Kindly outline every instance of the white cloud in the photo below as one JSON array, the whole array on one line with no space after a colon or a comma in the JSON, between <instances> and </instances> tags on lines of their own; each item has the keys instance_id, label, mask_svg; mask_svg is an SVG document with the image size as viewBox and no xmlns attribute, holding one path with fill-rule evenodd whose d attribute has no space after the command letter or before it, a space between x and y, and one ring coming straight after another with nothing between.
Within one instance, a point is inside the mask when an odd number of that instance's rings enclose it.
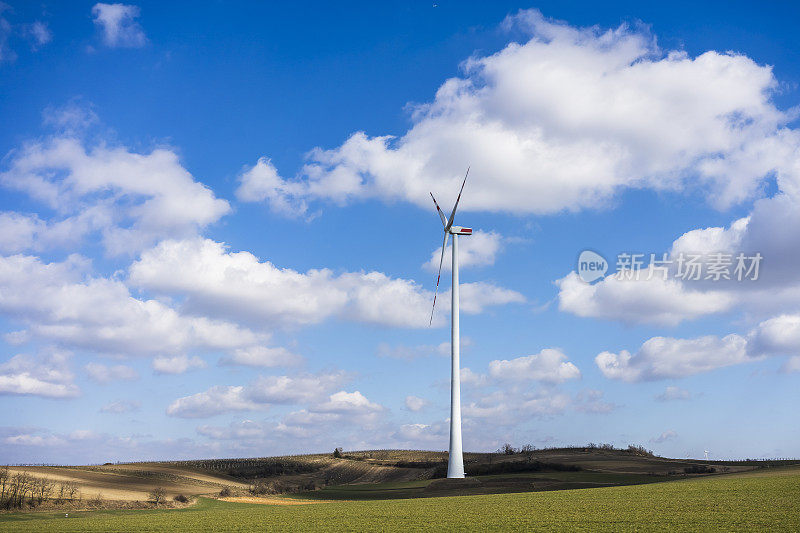
<instances>
[{"instance_id":1,"label":"white cloud","mask_svg":"<svg viewBox=\"0 0 800 533\"><path fill-rule=\"evenodd\" d=\"M604 392L594 389L587 389L578 393L572 400L572 408L576 411L584 413L597 414L601 414L608 413L616 409L618 405L604 400Z\"/></svg>"},{"instance_id":2,"label":"white cloud","mask_svg":"<svg viewBox=\"0 0 800 533\"><path fill-rule=\"evenodd\" d=\"M11 153L8 170L0 174L0 183L8 188L25 192L35 200L43 202L63 217L58 220L48 221L44 229L38 224L38 233L50 228L60 229L74 240L94 232L99 232L108 253L114 255L133 254L166 237L190 237L230 211L228 201L216 198L212 191L194 179L180 164L176 153L164 148L155 149L148 154L135 153L123 147L110 147L103 145L88 150L76 138L64 137L28 144Z\"/></svg>"},{"instance_id":3,"label":"white cloud","mask_svg":"<svg viewBox=\"0 0 800 533\"><path fill-rule=\"evenodd\" d=\"M742 363L752 360L747 354L745 338L735 334L720 338L712 335L691 339L680 339L665 337L655 337L646 341L635 355L623 349L620 353L602 352L596 356L595 362L605 377L631 382L685 377L723 367Z\"/></svg>"},{"instance_id":4,"label":"white cloud","mask_svg":"<svg viewBox=\"0 0 800 533\"><path fill-rule=\"evenodd\" d=\"M273 404L295 404L306 402L321 404L328 398L328 403L333 399L327 395L346 379L345 373L340 372L316 375L308 374L293 377L287 376L260 376L246 386L214 386L203 392L180 398L171 403L167 410L167 415L185 418L204 418L227 412L247 410L266 409ZM339 398L344 402L348 398Z\"/></svg>"},{"instance_id":5,"label":"white cloud","mask_svg":"<svg viewBox=\"0 0 800 533\"><path fill-rule=\"evenodd\" d=\"M432 293L419 287L414 281L389 277L379 272L347 272L337 276L327 269L309 271L305 273L279 268L267 261L261 262L249 252L228 252L224 244L205 239L191 239L180 241L167 240L145 253L130 267L130 279L133 284L161 293L178 294L185 297L184 307L193 311L275 326L313 324L334 317L362 322L401 327L428 327ZM524 297L514 291L481 282L462 284L462 311L475 314L482 312L486 307L524 301ZM444 323L444 316L440 314L435 321L439 324Z\"/></svg>"},{"instance_id":6,"label":"white cloud","mask_svg":"<svg viewBox=\"0 0 800 533\"><path fill-rule=\"evenodd\" d=\"M783 128L791 116L776 108L770 97L778 86L771 69L739 54L708 51L694 58L681 51L662 51L648 32L624 26L606 32L596 27L580 29L545 18L534 9L509 18L506 25L525 32L530 40L510 44L496 54L472 57L463 63L464 77L447 79L430 103L413 107L413 126L401 137L354 134L336 149L313 149L297 180L281 180L272 169L253 199L265 198L280 211L287 205L300 212L311 199L327 199L339 203L361 198L403 199L428 209L428 191L457 193L466 160L473 169L463 202L463 210L510 211L520 213L547 213L605 206L618 191L628 187L673 190L702 185L714 205L724 207L753 196L764 176L787 165L785 155L800 147L792 132Z\"/></svg>"},{"instance_id":7,"label":"white cloud","mask_svg":"<svg viewBox=\"0 0 800 533\"><path fill-rule=\"evenodd\" d=\"M673 440L675 440L679 435L673 430L667 430L657 437L655 438L651 438L649 442L658 444Z\"/></svg>"},{"instance_id":8,"label":"white cloud","mask_svg":"<svg viewBox=\"0 0 800 533\"><path fill-rule=\"evenodd\" d=\"M233 422L224 427L204 425L198 427L197 432L202 435L219 440L229 440L233 439L240 440L258 439L268 437L273 429L267 424L257 422L250 420L244 420L239 422Z\"/></svg>"},{"instance_id":9,"label":"white cloud","mask_svg":"<svg viewBox=\"0 0 800 533\"><path fill-rule=\"evenodd\" d=\"M558 282L560 308L579 316L603 318L633 323L654 323L670 325L708 315L741 310L751 317L796 313L800 290L800 249L796 245L800 238L800 164L793 171L786 162L786 170L778 173L779 194L756 201L749 216L735 220L728 227L709 227L686 232L673 242L669 258L672 262L666 282L658 274L648 281L649 270L642 270L639 280L620 280L610 275L595 285L584 284L573 272ZM677 262L682 253L686 258L700 254L705 278L708 274L709 254L726 253L731 257L730 280L710 281L683 281L675 279ZM739 253L752 258L757 252L763 259L759 266L757 280L754 273L739 280L736 273Z\"/></svg>"},{"instance_id":10,"label":"white cloud","mask_svg":"<svg viewBox=\"0 0 800 533\"><path fill-rule=\"evenodd\" d=\"M581 280L575 272L571 272L566 276L555 283L559 289L559 309L579 316L621 321L631 323L648 323L668 325L676 325L685 320L689 320L710 314L723 312L732 309L737 300L734 296L723 290L692 290L676 279L669 278L665 280L657 273L648 280L649 271L642 270L639 279L620 279L616 276L610 275L595 284L589 284Z\"/></svg>"},{"instance_id":11,"label":"white cloud","mask_svg":"<svg viewBox=\"0 0 800 533\"><path fill-rule=\"evenodd\" d=\"M691 399L692 395L689 391L676 386L667 386L663 393L656 396L656 400L664 402L664 401L685 400Z\"/></svg>"},{"instance_id":12,"label":"white cloud","mask_svg":"<svg viewBox=\"0 0 800 533\"><path fill-rule=\"evenodd\" d=\"M244 386L213 386L206 391L177 399L167 407L166 415L184 418L204 418L232 411L252 410L268 407L264 405L260 405L246 398Z\"/></svg>"},{"instance_id":13,"label":"white cloud","mask_svg":"<svg viewBox=\"0 0 800 533\"><path fill-rule=\"evenodd\" d=\"M68 366L69 353L56 350L52 350L35 358L25 354L16 355L0 365L0 394L30 395L54 398L68 398L80 395L80 389L73 383L73 375Z\"/></svg>"},{"instance_id":14,"label":"white cloud","mask_svg":"<svg viewBox=\"0 0 800 533\"><path fill-rule=\"evenodd\" d=\"M800 355L796 355L787 359L780 369L780 373L791 373L800 372Z\"/></svg>"},{"instance_id":15,"label":"white cloud","mask_svg":"<svg viewBox=\"0 0 800 533\"><path fill-rule=\"evenodd\" d=\"M494 379L517 381L534 380L555 383L561 383L565 381L580 378L581 374L578 368L572 363L567 360L567 356L557 349L543 349L540 353L509 360L494 360L489 363L489 375Z\"/></svg>"},{"instance_id":16,"label":"white cloud","mask_svg":"<svg viewBox=\"0 0 800 533\"><path fill-rule=\"evenodd\" d=\"M422 398L412 395L408 395L405 400L405 406L409 411L416 412L420 411L426 406L428 402Z\"/></svg>"},{"instance_id":17,"label":"white cloud","mask_svg":"<svg viewBox=\"0 0 800 533\"><path fill-rule=\"evenodd\" d=\"M396 439L407 444L407 446L419 446L420 443L427 444L432 444L436 446L434 449L446 446L448 435L448 425L443 423L429 424L414 423L401 425L397 432L392 436Z\"/></svg>"},{"instance_id":18,"label":"white cloud","mask_svg":"<svg viewBox=\"0 0 800 533\"><path fill-rule=\"evenodd\" d=\"M489 383L487 375L479 373L474 372L468 367L462 367L460 370L461 383L465 385L470 385L478 387L487 385Z\"/></svg>"},{"instance_id":19,"label":"white cloud","mask_svg":"<svg viewBox=\"0 0 800 533\"><path fill-rule=\"evenodd\" d=\"M135 48L144 46L148 41L142 28L136 20L140 14L140 10L138 6L119 3L112 4L98 3L93 6L92 11L94 23L102 29L104 43L110 47L126 47Z\"/></svg>"},{"instance_id":20,"label":"white cloud","mask_svg":"<svg viewBox=\"0 0 800 533\"><path fill-rule=\"evenodd\" d=\"M159 301L135 299L121 281L87 277L88 262L80 256L73 255L63 262L43 263L36 257L16 255L0 258L0 312L14 321L26 325L30 336L56 342L68 346L114 355L179 355L196 348L228 350L256 345L264 341L266 337L230 323L199 317L185 317Z\"/></svg>"},{"instance_id":21,"label":"white cloud","mask_svg":"<svg viewBox=\"0 0 800 533\"><path fill-rule=\"evenodd\" d=\"M358 391L350 393L344 391L340 391L331 395L327 401L315 406L314 411L322 413L351 414L367 414L382 411L383 407L375 403L368 400L363 394Z\"/></svg>"},{"instance_id":22,"label":"white cloud","mask_svg":"<svg viewBox=\"0 0 800 533\"><path fill-rule=\"evenodd\" d=\"M436 345L416 345L412 346L402 345L391 345L387 343L383 343L379 344L377 352L379 357L385 357L410 361L418 358L427 357L434 355L443 356L450 356L450 342L446 341ZM460 340L460 346L462 351L472 345L472 341L470 337L462 336Z\"/></svg>"},{"instance_id":23,"label":"white cloud","mask_svg":"<svg viewBox=\"0 0 800 533\"><path fill-rule=\"evenodd\" d=\"M52 128L69 136L73 136L100 122L99 118L91 104L84 102L78 98L74 98L64 105L60 106L49 106L44 109L42 113L43 124Z\"/></svg>"},{"instance_id":24,"label":"white cloud","mask_svg":"<svg viewBox=\"0 0 800 533\"><path fill-rule=\"evenodd\" d=\"M49 29L46 23L39 21L34 21L34 22L25 26L24 32L32 41L32 47L35 51L52 40L52 33Z\"/></svg>"},{"instance_id":25,"label":"white cloud","mask_svg":"<svg viewBox=\"0 0 800 533\"><path fill-rule=\"evenodd\" d=\"M197 356L190 357L184 354L168 357L157 357L153 359L152 366L155 372L163 374L182 374L193 368L204 368L207 366L204 360Z\"/></svg>"},{"instance_id":26,"label":"white cloud","mask_svg":"<svg viewBox=\"0 0 800 533\"><path fill-rule=\"evenodd\" d=\"M0 1L0 62L7 61L14 61L17 57L16 53L9 44L9 42L15 34L26 38L29 42L32 50L36 51L44 45L52 40L52 34L45 23L37 20L31 23L16 23L12 24L3 14L7 11L12 13L15 11L7 4Z\"/></svg>"},{"instance_id":27,"label":"white cloud","mask_svg":"<svg viewBox=\"0 0 800 533\"><path fill-rule=\"evenodd\" d=\"M113 381L124 380L134 380L139 378L138 373L131 367L124 365L116 365L110 366L98 363L88 363L85 367L86 372L91 379L99 383L105 384Z\"/></svg>"},{"instance_id":28,"label":"white cloud","mask_svg":"<svg viewBox=\"0 0 800 533\"><path fill-rule=\"evenodd\" d=\"M780 354L795 355L800 354L800 314L785 314L761 322L748 336L748 352L752 355L776 355Z\"/></svg>"},{"instance_id":29,"label":"white cloud","mask_svg":"<svg viewBox=\"0 0 800 533\"><path fill-rule=\"evenodd\" d=\"M368 428L373 428L385 411L384 407L367 399L360 391L348 392L343 390L328 396L327 400L313 404L307 408L293 412L286 416L278 426L279 432L299 438L307 437L313 434L328 434L344 426L357 426L361 430Z\"/></svg>"},{"instance_id":30,"label":"white cloud","mask_svg":"<svg viewBox=\"0 0 800 533\"><path fill-rule=\"evenodd\" d=\"M3 442L10 445L29 446L37 447L58 446L66 444L66 440L54 435L45 435L19 434L4 438Z\"/></svg>"},{"instance_id":31,"label":"white cloud","mask_svg":"<svg viewBox=\"0 0 800 533\"><path fill-rule=\"evenodd\" d=\"M242 173L239 177L240 184L235 193L239 200L245 202L269 201L271 208L280 213L292 216L305 212L306 208L305 202L298 203L291 200L292 190L292 185L285 182L280 178L274 165L266 158L260 158L254 166Z\"/></svg>"},{"instance_id":32,"label":"white cloud","mask_svg":"<svg viewBox=\"0 0 800 533\"><path fill-rule=\"evenodd\" d=\"M220 359L220 364L229 365L239 365L261 367L295 366L302 361L302 357L293 353L284 347L268 347L258 345L234 350L231 354Z\"/></svg>"},{"instance_id":33,"label":"white cloud","mask_svg":"<svg viewBox=\"0 0 800 533\"><path fill-rule=\"evenodd\" d=\"M138 410L141 405L140 402L136 401L116 400L118 401L113 401L103 406L100 410L101 413L116 414L122 414L132 412Z\"/></svg>"},{"instance_id":34,"label":"white cloud","mask_svg":"<svg viewBox=\"0 0 800 533\"><path fill-rule=\"evenodd\" d=\"M572 401L569 395L564 393L550 390L529 391L509 390L499 390L480 396L477 400L469 402L463 407L463 414L468 419L483 419L488 423L495 425L516 425L531 418L542 417L563 413L570 405Z\"/></svg>"},{"instance_id":35,"label":"white cloud","mask_svg":"<svg viewBox=\"0 0 800 533\"><path fill-rule=\"evenodd\" d=\"M459 268L466 268L474 266L485 266L494 264L496 256L503 248L504 238L500 234L492 231L488 232L477 230L471 236L459 239ZM430 260L423 265L428 270L434 272L438 271L441 254L441 246L432 252ZM441 267L443 271L451 269L452 244L448 244L445 250L444 260Z\"/></svg>"},{"instance_id":36,"label":"white cloud","mask_svg":"<svg viewBox=\"0 0 800 533\"><path fill-rule=\"evenodd\" d=\"M341 385L347 378L343 372L334 372L325 374L306 374L293 377L285 376L262 376L255 380L249 388L248 396L261 403L290 404L320 401L332 390Z\"/></svg>"}]
</instances>

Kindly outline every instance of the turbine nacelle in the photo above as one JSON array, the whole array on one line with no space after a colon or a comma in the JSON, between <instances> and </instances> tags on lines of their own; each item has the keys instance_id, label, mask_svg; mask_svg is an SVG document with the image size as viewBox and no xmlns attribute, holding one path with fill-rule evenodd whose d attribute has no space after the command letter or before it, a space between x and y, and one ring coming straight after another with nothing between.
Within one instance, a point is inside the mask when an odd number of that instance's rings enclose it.
<instances>
[{"instance_id":1,"label":"turbine nacelle","mask_svg":"<svg viewBox=\"0 0 800 533\"><path fill-rule=\"evenodd\" d=\"M450 226L449 233L453 235L472 235L473 229L461 226Z\"/></svg>"}]
</instances>

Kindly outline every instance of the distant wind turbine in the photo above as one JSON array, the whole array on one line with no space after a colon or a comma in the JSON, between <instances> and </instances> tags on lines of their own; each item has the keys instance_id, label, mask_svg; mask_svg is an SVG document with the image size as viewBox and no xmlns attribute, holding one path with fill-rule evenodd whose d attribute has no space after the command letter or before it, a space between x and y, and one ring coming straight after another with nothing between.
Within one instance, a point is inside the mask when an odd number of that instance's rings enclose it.
<instances>
[{"instance_id":1,"label":"distant wind turbine","mask_svg":"<svg viewBox=\"0 0 800 533\"><path fill-rule=\"evenodd\" d=\"M705 461L706 460L710 459L709 458L709 452L708 450L704 450Z\"/></svg>"},{"instance_id":2,"label":"distant wind turbine","mask_svg":"<svg viewBox=\"0 0 800 533\"><path fill-rule=\"evenodd\" d=\"M441 251L440 262L430 321L432 323L440 279L444 254L448 239L452 234L452 268L451 311L451 400L449 457L447 478L465 478L463 458L461 423L460 385L459 294L458 247L458 236L463 235L467 236L472 235L472 229L453 225L454 218L469 171L468 168L450 217L446 218L432 193L430 193L444 228L444 237Z\"/></svg>"}]
</instances>

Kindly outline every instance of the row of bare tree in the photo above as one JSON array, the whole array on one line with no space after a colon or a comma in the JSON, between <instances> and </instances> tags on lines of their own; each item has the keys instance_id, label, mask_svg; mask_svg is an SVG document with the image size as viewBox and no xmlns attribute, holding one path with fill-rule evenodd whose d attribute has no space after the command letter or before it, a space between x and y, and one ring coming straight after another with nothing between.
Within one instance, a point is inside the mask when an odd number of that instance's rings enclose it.
<instances>
[{"instance_id":1,"label":"row of bare tree","mask_svg":"<svg viewBox=\"0 0 800 533\"><path fill-rule=\"evenodd\" d=\"M73 481L56 482L45 477L37 477L24 472L11 473L7 466L0 470L0 508L5 509L21 508L26 504L32 507L51 499L58 503L66 501L73 501L81 498L77 482Z\"/></svg>"}]
</instances>

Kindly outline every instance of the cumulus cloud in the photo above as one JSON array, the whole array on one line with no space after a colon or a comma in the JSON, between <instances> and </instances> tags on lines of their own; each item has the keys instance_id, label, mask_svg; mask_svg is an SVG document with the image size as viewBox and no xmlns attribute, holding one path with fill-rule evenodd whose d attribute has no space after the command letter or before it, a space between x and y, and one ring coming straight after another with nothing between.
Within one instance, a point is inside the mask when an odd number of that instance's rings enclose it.
<instances>
[{"instance_id":1,"label":"cumulus cloud","mask_svg":"<svg viewBox=\"0 0 800 533\"><path fill-rule=\"evenodd\" d=\"M691 399L692 395L690 391L681 388L676 386L667 386L665 390L660 394L655 397L655 399L662 402L678 400L686 400Z\"/></svg>"},{"instance_id":2,"label":"cumulus cloud","mask_svg":"<svg viewBox=\"0 0 800 533\"><path fill-rule=\"evenodd\" d=\"M140 14L140 10L138 6L119 3L112 4L102 3L96 3L92 9L93 22L102 30L104 44L110 47L122 47L135 48L144 46L147 42L147 38L142 28L136 20Z\"/></svg>"},{"instance_id":3,"label":"cumulus cloud","mask_svg":"<svg viewBox=\"0 0 800 533\"><path fill-rule=\"evenodd\" d=\"M619 407L615 403L604 400L604 392L596 389L588 389L578 393L574 398L572 402L572 408L576 411L584 413L597 414L609 413Z\"/></svg>"},{"instance_id":4,"label":"cumulus cloud","mask_svg":"<svg viewBox=\"0 0 800 533\"><path fill-rule=\"evenodd\" d=\"M56 350L51 350L36 356L32 356L25 354L16 355L0 365L0 394L27 395L55 398L69 398L78 396L80 392L79 388L73 383L74 375L69 369L68 362L70 353Z\"/></svg>"},{"instance_id":5,"label":"cumulus cloud","mask_svg":"<svg viewBox=\"0 0 800 533\"><path fill-rule=\"evenodd\" d=\"M649 280L648 269L640 273L640 278L627 279L609 275L595 284L589 284L581 280L576 273L572 272L555 283L559 289L559 309L581 317L601 318L608 320L617 320L630 323L648 323L668 325L676 325L683 321L732 309L737 300L734 296L723 290L693 290L676 279L664 278L654 274Z\"/></svg>"},{"instance_id":6,"label":"cumulus cloud","mask_svg":"<svg viewBox=\"0 0 800 533\"><path fill-rule=\"evenodd\" d=\"M427 424L417 423L403 425L391 436L407 446L418 446L421 444L433 445L437 449L446 446L449 430L448 425L444 423Z\"/></svg>"},{"instance_id":7,"label":"cumulus cloud","mask_svg":"<svg viewBox=\"0 0 800 533\"><path fill-rule=\"evenodd\" d=\"M252 420L244 420L239 422L232 422L227 426L219 427L221 426L202 425L197 428L197 432L202 435L219 440L244 440L264 438L269 436L273 429L269 424L257 422Z\"/></svg>"},{"instance_id":8,"label":"cumulus cloud","mask_svg":"<svg viewBox=\"0 0 800 533\"><path fill-rule=\"evenodd\" d=\"M265 405L260 405L246 398L244 386L214 386L205 391L177 399L167 407L166 415L184 418L204 418L232 411L252 410L269 407Z\"/></svg>"},{"instance_id":9,"label":"cumulus cloud","mask_svg":"<svg viewBox=\"0 0 800 533\"><path fill-rule=\"evenodd\" d=\"M239 185L235 192L236 196L240 201L249 202L268 201L272 209L280 213L292 216L304 212L307 206L303 200L294 201L291 197L294 193L292 185L282 180L278 174L277 170L270 160L266 158L260 158L255 165L242 173L239 177Z\"/></svg>"},{"instance_id":10,"label":"cumulus cloud","mask_svg":"<svg viewBox=\"0 0 800 533\"><path fill-rule=\"evenodd\" d=\"M151 356L180 355L191 349L214 349L229 350L257 345L264 341L266 337L231 323L199 317L186 317L159 301L134 299L123 282L102 278L91 278L86 273L90 264L80 256L71 256L63 262L44 263L36 257L16 255L0 258L0 312L15 322L20 322L26 326L29 335L68 346L106 354Z\"/></svg>"},{"instance_id":11,"label":"cumulus cloud","mask_svg":"<svg viewBox=\"0 0 800 533\"><path fill-rule=\"evenodd\" d=\"M165 148L156 149L148 154L135 153L124 147L99 146L88 149L73 137L57 137L45 142L30 143L10 154L8 169L0 173L0 184L7 188L20 191L45 204L61 216L32 232L29 247L35 247L37 235L52 227L74 238L99 232L108 253L112 255L133 254L166 237L186 237L195 235L201 229L218 220L230 210L229 202L216 198L210 189L195 180L180 163L176 154ZM50 236L50 242L58 236Z\"/></svg>"},{"instance_id":12,"label":"cumulus cloud","mask_svg":"<svg viewBox=\"0 0 800 533\"><path fill-rule=\"evenodd\" d=\"M408 395L405 400L405 405L406 409L413 412L417 412L423 409L426 405L427 401L422 398L412 395Z\"/></svg>"},{"instance_id":13,"label":"cumulus cloud","mask_svg":"<svg viewBox=\"0 0 800 533\"><path fill-rule=\"evenodd\" d=\"M383 407L375 403L368 400L363 394L358 391L350 393L344 391L340 391L331 395L327 401L320 404L315 407L315 411L323 413L350 414L367 414L382 411Z\"/></svg>"},{"instance_id":14,"label":"cumulus cloud","mask_svg":"<svg viewBox=\"0 0 800 533\"><path fill-rule=\"evenodd\" d=\"M624 349L620 353L602 352L596 356L595 362L605 377L631 382L685 377L723 367L742 363L752 360L747 353L745 338L735 334L720 338L712 335L691 339L681 339L665 337L655 337L647 340L634 355Z\"/></svg>"},{"instance_id":15,"label":"cumulus cloud","mask_svg":"<svg viewBox=\"0 0 800 533\"><path fill-rule=\"evenodd\" d=\"M184 297L184 307L195 312L278 326L313 324L332 317L361 322L402 327L427 327L432 293L419 287L414 281L390 277L380 272L348 272L336 275L328 269L310 270L305 273L279 268L267 261L262 262L249 252L228 252L224 244L207 239L196 238L182 241L168 240L145 252L130 268L130 281L134 284L160 293L178 294ZM519 293L487 283L478 282L461 285L462 311L475 314L482 312L486 307L524 301L524 297ZM438 314L437 324L444 324L444 315Z\"/></svg>"},{"instance_id":16,"label":"cumulus cloud","mask_svg":"<svg viewBox=\"0 0 800 533\"><path fill-rule=\"evenodd\" d=\"M379 344L377 352L379 357L385 357L397 359L408 360L408 361L423 357L428 357L432 355L446 356L450 355L450 342L443 342L437 345L416 345L412 346L402 345L391 345L387 343L383 343ZM461 348L468 346L471 342L467 336L461 339Z\"/></svg>"},{"instance_id":17,"label":"cumulus cloud","mask_svg":"<svg viewBox=\"0 0 800 533\"><path fill-rule=\"evenodd\" d=\"M498 233L492 231L488 232L477 230L470 237L459 239L459 268L466 268L474 266L485 266L494 264L496 256L501 250L503 246L504 238ZM427 270L434 272L438 271L441 254L441 246L432 252L430 260L423 265ZM452 244L448 244L445 250L445 258L442 264L442 270L451 270L450 258L452 254Z\"/></svg>"},{"instance_id":18,"label":"cumulus cloud","mask_svg":"<svg viewBox=\"0 0 800 533\"><path fill-rule=\"evenodd\" d=\"M649 442L658 444L673 440L675 440L679 435L673 430L667 430L659 435L659 437L651 438Z\"/></svg>"},{"instance_id":19,"label":"cumulus cloud","mask_svg":"<svg viewBox=\"0 0 800 533\"><path fill-rule=\"evenodd\" d=\"M152 360L152 367L156 373L165 374L182 374L192 369L199 368L204 368L207 366L204 360L197 356L190 357L184 354L168 357L157 357Z\"/></svg>"},{"instance_id":20,"label":"cumulus cloud","mask_svg":"<svg viewBox=\"0 0 800 533\"><path fill-rule=\"evenodd\" d=\"M723 367L755 361L768 356L790 355L781 368L782 372L790 371L800 351L800 315L785 314L761 322L745 335L732 334L722 337L710 335L691 339L680 339L668 337L654 337L646 341L634 355L626 350L615 353L605 351L596 356L595 361L598 367L607 378L633 382L685 377ZM666 401L691 398L690 392L675 386L668 386L664 392L655 398L660 401Z\"/></svg>"},{"instance_id":21,"label":"cumulus cloud","mask_svg":"<svg viewBox=\"0 0 800 533\"><path fill-rule=\"evenodd\" d=\"M800 355L796 355L787 359L785 363L781 366L780 371L782 373L791 373L800 372Z\"/></svg>"},{"instance_id":22,"label":"cumulus cloud","mask_svg":"<svg viewBox=\"0 0 800 533\"><path fill-rule=\"evenodd\" d=\"M265 199L278 209L304 210L311 200L324 199L339 203L366 198L403 199L428 209L428 190L457 192L465 160L471 161L472 171L462 209L540 213L601 207L624 188L674 190L701 185L715 206L724 207L754 196L762 179L785 162L784 154L797 149L797 139L783 127L792 116L776 108L771 98L777 86L771 68L740 54L709 51L692 58L684 52L658 49L655 38L644 30L623 25L615 29L577 28L544 17L536 10L526 10L508 19L507 27L523 33L526 38L488 56L474 56L463 63L463 75L443 82L431 103L413 106L412 127L400 137L354 134L336 149L313 149L297 180L280 179L272 167L267 173L262 159L250 172L264 172L258 193L247 196L253 200Z\"/></svg>"},{"instance_id":23,"label":"cumulus cloud","mask_svg":"<svg viewBox=\"0 0 800 533\"><path fill-rule=\"evenodd\" d=\"M753 355L797 355L800 351L800 314L785 314L761 322L748 336L748 352Z\"/></svg>"},{"instance_id":24,"label":"cumulus cloud","mask_svg":"<svg viewBox=\"0 0 800 533\"><path fill-rule=\"evenodd\" d=\"M568 380L577 379L581 376L579 369L572 363L567 360L567 356L558 349L544 349L540 353L509 360L494 360L489 363L489 375L496 379L516 381L527 380L535 380L553 383L561 383Z\"/></svg>"},{"instance_id":25,"label":"cumulus cloud","mask_svg":"<svg viewBox=\"0 0 800 533\"><path fill-rule=\"evenodd\" d=\"M663 280L660 273L649 279L652 269L641 270L639 279L620 279L610 275L595 285L583 284L574 272L557 282L560 309L580 316L602 318L634 323L653 323L670 325L704 316L741 310L751 316L772 316L796 312L800 288L800 273L796 266L800 261L800 250L796 245L800 237L800 160L796 150L791 154L784 154L780 170L776 172L779 191L774 196L756 201L749 215L735 220L725 227L708 227L691 230L676 238L669 252L668 280ZM695 256L704 272L700 280L680 280L675 278L680 256L687 258ZM725 257L730 259L729 274L731 279L708 280L709 268L715 257ZM762 259L757 270L746 273L754 264L745 262L745 269L737 274L740 253L749 258L759 253Z\"/></svg>"},{"instance_id":26,"label":"cumulus cloud","mask_svg":"<svg viewBox=\"0 0 800 533\"><path fill-rule=\"evenodd\" d=\"M568 409L572 401L569 395L564 392L539 390L535 391L509 390L499 390L481 395L473 401L467 402L463 408L463 414L468 419L481 419L494 425L515 425L527 419L549 416L563 413Z\"/></svg>"},{"instance_id":27,"label":"cumulus cloud","mask_svg":"<svg viewBox=\"0 0 800 533\"><path fill-rule=\"evenodd\" d=\"M139 378L138 374L132 367L124 365L106 365L98 363L88 363L85 367L88 376L94 381L102 384L106 384L114 381L127 380L134 380Z\"/></svg>"},{"instance_id":28,"label":"cumulus cloud","mask_svg":"<svg viewBox=\"0 0 800 533\"><path fill-rule=\"evenodd\" d=\"M104 405L100 410L101 413L114 414L122 414L132 412L138 410L141 404L137 401L117 400Z\"/></svg>"},{"instance_id":29,"label":"cumulus cloud","mask_svg":"<svg viewBox=\"0 0 800 533\"><path fill-rule=\"evenodd\" d=\"M227 365L239 365L259 367L295 366L302 361L302 357L293 353L284 347L269 347L258 345L234 350L231 354L225 356L220 359L220 364Z\"/></svg>"},{"instance_id":30,"label":"cumulus cloud","mask_svg":"<svg viewBox=\"0 0 800 533\"><path fill-rule=\"evenodd\" d=\"M488 384L489 380L487 375L479 373L473 371L468 367L462 367L460 370L461 383L465 385L470 385L478 387L484 386Z\"/></svg>"},{"instance_id":31,"label":"cumulus cloud","mask_svg":"<svg viewBox=\"0 0 800 533\"><path fill-rule=\"evenodd\" d=\"M326 400L330 403L334 399L328 395L345 381L346 377L341 371L332 373L315 375L309 374L294 376L260 376L246 386L214 386L203 392L177 399L169 405L166 412L171 416L186 418L204 418L227 412L249 410L265 409L274 404L295 404L308 402L322 405ZM342 404L346 403L349 397L337 398ZM355 402L359 398L349 398Z\"/></svg>"},{"instance_id":32,"label":"cumulus cloud","mask_svg":"<svg viewBox=\"0 0 800 533\"><path fill-rule=\"evenodd\" d=\"M305 374L292 377L286 376L261 376L252 383L249 390L249 396L262 403L293 404L304 402L318 402L332 390L340 386L348 378L344 372L332 372L321 374Z\"/></svg>"}]
</instances>

